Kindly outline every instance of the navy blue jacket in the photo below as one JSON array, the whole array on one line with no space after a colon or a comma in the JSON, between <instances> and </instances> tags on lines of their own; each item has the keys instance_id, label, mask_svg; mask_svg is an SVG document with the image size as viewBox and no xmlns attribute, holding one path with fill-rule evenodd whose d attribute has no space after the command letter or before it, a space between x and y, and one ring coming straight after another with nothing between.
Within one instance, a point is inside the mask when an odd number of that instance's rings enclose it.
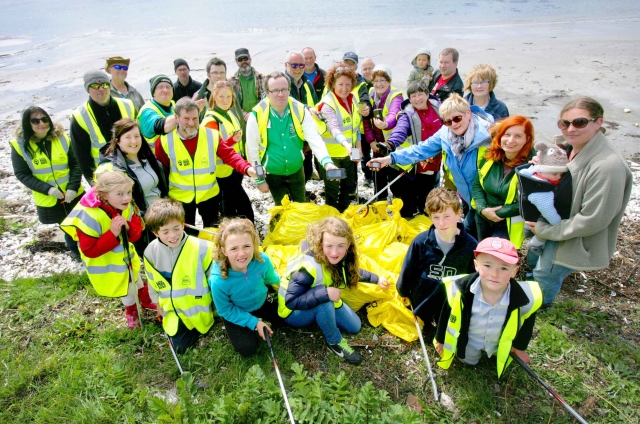
<instances>
[{"instance_id":1,"label":"navy blue jacket","mask_svg":"<svg viewBox=\"0 0 640 424\"><path fill-rule=\"evenodd\" d=\"M286 307L292 310L306 310L311 309L322 303L331 301L328 294L327 288L324 284L311 288L315 280L313 276L305 269L301 268L292 275L289 282L285 299L285 303ZM360 269L359 274L360 278L359 281L377 284L378 280L378 276L368 271ZM340 282L340 284L333 286L339 288L343 288L345 282ZM337 265L344 266L344 261ZM313 252L307 253L313 255Z\"/></svg>"},{"instance_id":2,"label":"navy blue jacket","mask_svg":"<svg viewBox=\"0 0 640 424\"><path fill-rule=\"evenodd\" d=\"M509 116L509 112L507 107L504 102L498 100L493 92L490 92L490 101L484 109L485 111L493 116L495 121L498 121L505 118ZM474 97L472 93L468 93L464 98L470 105L474 105Z\"/></svg>"},{"instance_id":3,"label":"navy blue jacket","mask_svg":"<svg viewBox=\"0 0 640 424\"><path fill-rule=\"evenodd\" d=\"M415 308L436 291L441 278L468 273L475 271L473 262L474 256L473 252L477 245L477 241L464 231L463 224L457 223L460 233L456 236L454 245L446 256L437 244L435 228L432 224L430 229L418 235L411 244L405 257L400 275L396 284L399 294L410 299L412 304ZM429 305L424 305L425 310L442 307L428 301ZM428 311L439 314L440 308L435 311ZM419 311L415 311L420 316L424 315ZM441 296L439 301L434 303L443 302Z\"/></svg>"}]
</instances>

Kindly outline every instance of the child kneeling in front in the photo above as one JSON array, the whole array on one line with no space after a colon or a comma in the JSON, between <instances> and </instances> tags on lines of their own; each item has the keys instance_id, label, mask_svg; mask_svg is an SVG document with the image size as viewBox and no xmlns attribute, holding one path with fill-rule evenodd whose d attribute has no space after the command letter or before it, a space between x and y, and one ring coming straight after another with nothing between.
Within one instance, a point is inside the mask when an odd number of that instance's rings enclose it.
<instances>
[{"instance_id":1,"label":"child kneeling in front","mask_svg":"<svg viewBox=\"0 0 640 424\"><path fill-rule=\"evenodd\" d=\"M518 282L514 278L518 270L518 252L509 240L491 237L480 242L474 252L476 256L475 263L476 273L443 279L447 300L443 307L434 344L442 359L437 363L441 368L448 369L455 355L465 363L472 365L477 364L484 350L489 358L495 354L497 358L497 373L499 378L511 361L510 353L514 354L526 363L530 363L529 355L525 351L531 338L535 321L535 313L541 305L543 297L538 282Z\"/></svg>"},{"instance_id":2,"label":"child kneeling in front","mask_svg":"<svg viewBox=\"0 0 640 424\"><path fill-rule=\"evenodd\" d=\"M214 240L213 256L215 261L209 282L217 312L223 318L227 334L232 345L237 352L244 357L252 356L257 351L260 339L265 340L264 331L273 332L261 319L268 321L275 328L285 326L283 319L278 315L277 304L268 294L268 286L277 286L280 280L268 256L259 251L259 237L252 222L247 219L236 218L231 220L226 219L221 224Z\"/></svg>"},{"instance_id":3,"label":"child kneeling in front","mask_svg":"<svg viewBox=\"0 0 640 424\"><path fill-rule=\"evenodd\" d=\"M146 287L139 278L140 260L133 245L140 237L144 227L137 208L132 199L132 191L133 181L121 171L110 171L99 175L94 186L88 191L61 224L60 228L78 242L81 259L85 265L89 279L98 295L109 297L120 297L125 307L128 327L132 329L141 325L135 300L135 290L138 290L138 297L142 307L156 310L156 306L149 297ZM127 228L129 259L125 257L127 252L121 232L123 227ZM132 281L128 266L129 261L132 266L132 276L137 281Z\"/></svg>"},{"instance_id":4,"label":"child kneeling in front","mask_svg":"<svg viewBox=\"0 0 640 424\"><path fill-rule=\"evenodd\" d=\"M170 338L177 353L184 353L187 349L196 345L200 335L208 332L214 321L210 288L207 281L211 271L212 259L212 244L208 241L187 235L184 231L185 214L182 204L175 199L163 198L152 203L145 214L146 223L150 230L157 238L148 245L144 253L145 269L150 288L149 293L158 304L158 316L161 316L164 330Z\"/></svg>"},{"instance_id":5,"label":"child kneeling in front","mask_svg":"<svg viewBox=\"0 0 640 424\"><path fill-rule=\"evenodd\" d=\"M374 274L359 268L358 255L352 230L345 220L335 217L329 217L309 226L307 232L306 240L302 242L302 254L289 263L286 276L281 280L278 295L278 311L280 316L284 318L286 323L294 327L304 327L316 323L323 332L330 350L350 364L359 364L362 360L361 355L354 350L341 335L341 331L351 334L359 333L361 326L361 320L350 307L340 299L341 289L350 288L355 289L359 281L377 284L385 290L389 287L388 281Z\"/></svg>"},{"instance_id":6,"label":"child kneeling in front","mask_svg":"<svg viewBox=\"0 0 640 424\"><path fill-rule=\"evenodd\" d=\"M421 233L412 241L404 260L401 272L396 285L399 294L410 299L415 314L425 322L425 326L431 327L432 320L437 323L445 299L443 291L438 289L440 282L443 278L473 272L474 266L474 250L478 244L476 240L464 230L464 226L460 220L462 212L462 207L459 197L455 192L443 187L439 187L432 190L426 198L425 210L432 221L432 225L429 230Z\"/></svg>"}]
</instances>

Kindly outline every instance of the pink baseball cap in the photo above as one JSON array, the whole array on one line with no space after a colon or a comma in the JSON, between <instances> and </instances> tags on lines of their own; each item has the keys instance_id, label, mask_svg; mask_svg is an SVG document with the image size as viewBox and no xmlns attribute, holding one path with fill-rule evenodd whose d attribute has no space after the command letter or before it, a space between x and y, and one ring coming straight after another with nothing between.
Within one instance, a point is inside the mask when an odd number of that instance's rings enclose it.
<instances>
[{"instance_id":1,"label":"pink baseball cap","mask_svg":"<svg viewBox=\"0 0 640 424\"><path fill-rule=\"evenodd\" d=\"M488 254L493 256L509 264L517 264L519 261L518 253L513 243L506 239L495 237L490 237L483 240L479 243L474 251L476 256L481 253Z\"/></svg>"}]
</instances>

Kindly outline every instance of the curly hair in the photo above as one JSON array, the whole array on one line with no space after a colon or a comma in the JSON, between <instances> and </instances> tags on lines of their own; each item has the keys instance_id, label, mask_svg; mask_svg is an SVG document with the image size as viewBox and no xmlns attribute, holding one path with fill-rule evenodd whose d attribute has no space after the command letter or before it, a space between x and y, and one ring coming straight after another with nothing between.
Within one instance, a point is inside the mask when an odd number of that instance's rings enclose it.
<instances>
[{"instance_id":1,"label":"curly hair","mask_svg":"<svg viewBox=\"0 0 640 424\"><path fill-rule=\"evenodd\" d=\"M327 72L325 78L325 86L328 90L332 91L334 87L333 87L338 78L342 76L346 76L351 79L352 85L352 89L355 88L357 81L357 75L350 67L347 63L343 61L336 64L330 69Z\"/></svg>"},{"instance_id":2,"label":"curly hair","mask_svg":"<svg viewBox=\"0 0 640 424\"><path fill-rule=\"evenodd\" d=\"M264 262L259 249L259 236L253 224L250 220L243 218L234 218L232 219L224 219L221 223L217 233L213 240L213 244L212 255L219 265L221 277L225 280L228 276L228 270L230 266L229 260L223 251L228 236L233 235L250 234L253 247L253 260L260 262Z\"/></svg>"},{"instance_id":3,"label":"curly hair","mask_svg":"<svg viewBox=\"0 0 640 424\"><path fill-rule=\"evenodd\" d=\"M490 65L486 64L481 64L475 66L467 75L464 82L464 91L471 91L471 85L474 79L478 79L480 81L489 81L489 92L492 92L497 84L498 79L496 70Z\"/></svg>"},{"instance_id":4,"label":"curly hair","mask_svg":"<svg viewBox=\"0 0 640 424\"><path fill-rule=\"evenodd\" d=\"M331 278L333 287L341 288L343 283L349 288L355 288L359 280L359 264L356 244L353 232L351 228L345 220L335 217L328 217L308 227L306 238L310 249L313 253L315 261L328 271ZM332 265L329 261L323 250L323 237L326 232L336 237L341 237L346 239L349 244L346 254L340 264ZM342 272L344 265L344 277Z\"/></svg>"},{"instance_id":5,"label":"curly hair","mask_svg":"<svg viewBox=\"0 0 640 424\"><path fill-rule=\"evenodd\" d=\"M502 162L507 166L513 168L526 162L530 154L534 144L535 137L533 125L530 120L523 116L516 115L507 118L494 124L490 129L492 136L491 146L487 151L484 157L495 162ZM527 140L518 153L513 159L507 161L506 155L501 145L501 139L509 128L514 126L523 126Z\"/></svg>"}]
</instances>

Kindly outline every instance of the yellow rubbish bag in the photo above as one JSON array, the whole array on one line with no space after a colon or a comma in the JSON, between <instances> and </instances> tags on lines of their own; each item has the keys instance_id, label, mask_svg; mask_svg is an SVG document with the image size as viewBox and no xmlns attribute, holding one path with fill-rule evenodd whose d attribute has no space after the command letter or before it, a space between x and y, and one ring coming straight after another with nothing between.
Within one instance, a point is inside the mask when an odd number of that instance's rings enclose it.
<instances>
[{"instance_id":1,"label":"yellow rubbish bag","mask_svg":"<svg viewBox=\"0 0 640 424\"><path fill-rule=\"evenodd\" d=\"M394 297L395 298L375 301L367 307L367 313L370 324L375 327L381 325L392 334L408 342L416 341L419 337L415 326L413 313L407 309L400 298ZM423 326L422 321L418 319L421 330Z\"/></svg>"},{"instance_id":2,"label":"yellow rubbish bag","mask_svg":"<svg viewBox=\"0 0 640 424\"><path fill-rule=\"evenodd\" d=\"M320 206L314 203L304 203L290 202L286 194L282 201L282 206L275 206L268 211L271 215L269 226L269 231L262 244L265 248L272 244L285 245L297 245L305 238L308 225L329 216L335 216L340 217L338 210L330 206L324 205Z\"/></svg>"},{"instance_id":3,"label":"yellow rubbish bag","mask_svg":"<svg viewBox=\"0 0 640 424\"><path fill-rule=\"evenodd\" d=\"M288 263L299 254L299 245L270 245L265 250L265 252L269 257L277 274L281 278L285 278Z\"/></svg>"},{"instance_id":4,"label":"yellow rubbish bag","mask_svg":"<svg viewBox=\"0 0 640 424\"><path fill-rule=\"evenodd\" d=\"M364 207L361 205L351 205L343 212L342 216L349 224L353 231L354 230L363 226L378 223L389 218L386 212L386 201L380 201ZM381 216L381 209L383 214Z\"/></svg>"},{"instance_id":5,"label":"yellow rubbish bag","mask_svg":"<svg viewBox=\"0 0 640 424\"><path fill-rule=\"evenodd\" d=\"M377 263L367 256L359 253L359 268L375 274L379 277L386 278L394 289L390 291L389 289L385 290L381 288L376 284L359 282L355 289L341 289L341 299L348 304L350 308L357 312L360 309L366 304L377 300L390 299L395 295L395 282L397 279L397 275L389 272L380 267Z\"/></svg>"},{"instance_id":6,"label":"yellow rubbish bag","mask_svg":"<svg viewBox=\"0 0 640 424\"><path fill-rule=\"evenodd\" d=\"M432 223L431 219L428 217L424 215L418 215L410 220L409 219L409 224L413 227L420 233L426 231L431 227Z\"/></svg>"},{"instance_id":7,"label":"yellow rubbish bag","mask_svg":"<svg viewBox=\"0 0 640 424\"><path fill-rule=\"evenodd\" d=\"M394 199L391 205L388 206L388 210L393 213L392 218L386 221L361 227L361 228L354 230L354 236L359 252L368 256L372 259L377 260L384 249L388 244L395 241L398 233L398 227L401 217L399 212L402 207L402 201L399 199Z\"/></svg>"},{"instance_id":8,"label":"yellow rubbish bag","mask_svg":"<svg viewBox=\"0 0 640 424\"><path fill-rule=\"evenodd\" d=\"M380 266L387 270L397 274L399 274L401 270L403 262L407 252L409 246L406 244L398 242L392 242L386 246L382 252L379 257L379 261Z\"/></svg>"}]
</instances>

